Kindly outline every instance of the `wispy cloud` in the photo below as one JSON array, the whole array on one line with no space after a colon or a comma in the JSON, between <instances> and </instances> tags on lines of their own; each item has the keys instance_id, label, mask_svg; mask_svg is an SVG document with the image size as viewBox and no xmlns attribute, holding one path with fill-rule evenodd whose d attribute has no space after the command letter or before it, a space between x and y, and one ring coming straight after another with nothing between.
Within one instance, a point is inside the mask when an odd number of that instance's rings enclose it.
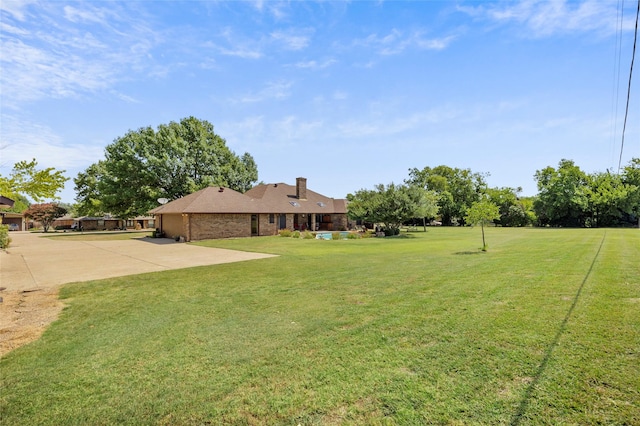
<instances>
[{"instance_id":1,"label":"wispy cloud","mask_svg":"<svg viewBox=\"0 0 640 426\"><path fill-rule=\"evenodd\" d=\"M59 170L67 170L82 167L93 162L102 155L103 148L97 145L77 144L69 144L64 139L48 126L14 116L4 114L2 120L2 169L11 169L16 162L36 157L40 167L53 167Z\"/></svg>"},{"instance_id":2,"label":"wispy cloud","mask_svg":"<svg viewBox=\"0 0 640 426\"><path fill-rule=\"evenodd\" d=\"M150 64L150 52L159 41L158 36L142 21L133 19L130 12L117 6L100 7L85 3L61 7L56 3L41 4L37 7L7 8L8 3L3 2L2 39L1 44L3 54L0 58L3 70L0 79L3 89L5 107L16 108L22 103L43 98L77 97L87 93L110 89L118 82L130 78L131 72L143 72Z\"/></svg>"},{"instance_id":3,"label":"wispy cloud","mask_svg":"<svg viewBox=\"0 0 640 426\"><path fill-rule=\"evenodd\" d=\"M281 100L290 96L290 89L293 84L292 82L278 81L269 83L262 89L253 93L246 94L231 102L244 103L255 103L270 100Z\"/></svg>"},{"instance_id":4,"label":"wispy cloud","mask_svg":"<svg viewBox=\"0 0 640 426\"><path fill-rule=\"evenodd\" d=\"M298 62L292 66L298 68L305 69L318 70L327 68L338 62L334 59L327 59L323 61L310 60Z\"/></svg>"},{"instance_id":5,"label":"wispy cloud","mask_svg":"<svg viewBox=\"0 0 640 426\"><path fill-rule=\"evenodd\" d=\"M309 45L310 39L309 34L312 30L291 30L287 31L275 31L270 34L272 40L281 45L288 50L301 50L305 48Z\"/></svg>"},{"instance_id":6,"label":"wispy cloud","mask_svg":"<svg viewBox=\"0 0 640 426\"><path fill-rule=\"evenodd\" d=\"M397 29L393 29L386 35L371 34L363 39L358 39L353 42L354 46L370 48L375 50L382 55L394 55L399 54L409 49L430 50L442 50L448 47L456 37L452 35L444 37L429 38L421 31L414 31L408 34Z\"/></svg>"},{"instance_id":7,"label":"wispy cloud","mask_svg":"<svg viewBox=\"0 0 640 426\"><path fill-rule=\"evenodd\" d=\"M460 6L459 10L471 16L500 24L514 23L527 30L533 37L545 37L557 34L593 32L608 34L616 32L617 18L616 2L610 2L598 0L589 0L578 2L571 2L564 0L522 0L517 2L510 2L472 7ZM629 30L632 24L630 18L623 26Z\"/></svg>"}]
</instances>

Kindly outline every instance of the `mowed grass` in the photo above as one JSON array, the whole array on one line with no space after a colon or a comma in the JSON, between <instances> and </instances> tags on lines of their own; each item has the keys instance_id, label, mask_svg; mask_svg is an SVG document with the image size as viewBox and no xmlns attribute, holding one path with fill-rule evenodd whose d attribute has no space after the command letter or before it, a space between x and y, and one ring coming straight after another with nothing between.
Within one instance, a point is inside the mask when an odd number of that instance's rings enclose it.
<instances>
[{"instance_id":1,"label":"mowed grass","mask_svg":"<svg viewBox=\"0 0 640 426\"><path fill-rule=\"evenodd\" d=\"M323 241L273 237L201 242L202 245L280 254L273 258L66 285L59 294L68 306L39 341L12 352L0 360L0 423L10 425L63 424L270 424L299 425L382 424L620 424L640 424L640 230L487 229L488 253L480 252L480 229L430 227L427 232L404 234L399 238Z\"/></svg>"}]
</instances>

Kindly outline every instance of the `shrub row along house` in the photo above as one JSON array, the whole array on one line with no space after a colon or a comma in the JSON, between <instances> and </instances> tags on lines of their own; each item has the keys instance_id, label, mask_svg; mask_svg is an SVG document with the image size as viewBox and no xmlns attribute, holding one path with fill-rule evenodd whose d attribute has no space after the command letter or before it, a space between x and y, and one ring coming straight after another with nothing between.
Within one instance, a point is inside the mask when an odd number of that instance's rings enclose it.
<instances>
[{"instance_id":1,"label":"shrub row along house","mask_svg":"<svg viewBox=\"0 0 640 426\"><path fill-rule=\"evenodd\" d=\"M225 187L209 187L158 207L148 212L156 217L156 229L165 236L171 238L183 237L185 241L208 239L276 235L280 229L320 231L347 230L349 226L346 211L346 200L330 198L307 189L307 178L297 178L295 186L282 183L258 185L243 194Z\"/></svg>"}]
</instances>

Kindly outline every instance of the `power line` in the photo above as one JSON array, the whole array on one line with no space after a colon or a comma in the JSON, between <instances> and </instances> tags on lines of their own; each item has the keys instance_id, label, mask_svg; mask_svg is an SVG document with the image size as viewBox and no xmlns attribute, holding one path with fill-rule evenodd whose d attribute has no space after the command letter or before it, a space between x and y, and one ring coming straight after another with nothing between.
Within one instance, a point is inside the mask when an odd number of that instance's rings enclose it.
<instances>
[{"instance_id":1,"label":"power line","mask_svg":"<svg viewBox=\"0 0 640 426\"><path fill-rule=\"evenodd\" d=\"M616 27L617 28L614 55L613 83L612 92L612 111L613 115L612 124L612 131L611 162L613 164L616 148L619 98L620 88L621 59L624 12L624 0L618 0L617 10Z\"/></svg>"},{"instance_id":2,"label":"power line","mask_svg":"<svg viewBox=\"0 0 640 426\"><path fill-rule=\"evenodd\" d=\"M640 15L640 0L638 0L638 4L637 9L635 25L634 41L630 69L627 95L625 115L622 133L622 138L618 169L618 173L620 172L623 153L626 127L629 107L631 87L633 68L635 56L637 38L638 30L638 19Z\"/></svg>"}]
</instances>

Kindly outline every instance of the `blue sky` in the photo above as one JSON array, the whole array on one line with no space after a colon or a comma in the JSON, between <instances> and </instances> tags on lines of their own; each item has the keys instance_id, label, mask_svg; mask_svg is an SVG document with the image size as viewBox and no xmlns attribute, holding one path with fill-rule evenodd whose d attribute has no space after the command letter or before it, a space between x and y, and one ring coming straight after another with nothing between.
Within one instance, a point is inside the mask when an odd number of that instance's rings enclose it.
<instances>
[{"instance_id":1,"label":"blue sky","mask_svg":"<svg viewBox=\"0 0 640 426\"><path fill-rule=\"evenodd\" d=\"M209 121L237 155L248 152L257 160L260 181L295 184L295 177L307 177L310 189L335 198L381 183L402 183L411 169L445 165L489 173L489 186L523 187L523 195L536 195L534 171L570 158L586 172L617 170L633 41L636 3L629 1L391 1L313 2L135 1L122 2L4 1L0 5L2 38L0 80L1 87L0 174L7 175L15 162L35 158L41 167L64 169L70 178L104 157L104 147L128 131L194 116ZM640 68L635 69L622 163L640 155ZM75 201L72 179L60 195L64 202Z\"/></svg>"}]
</instances>

